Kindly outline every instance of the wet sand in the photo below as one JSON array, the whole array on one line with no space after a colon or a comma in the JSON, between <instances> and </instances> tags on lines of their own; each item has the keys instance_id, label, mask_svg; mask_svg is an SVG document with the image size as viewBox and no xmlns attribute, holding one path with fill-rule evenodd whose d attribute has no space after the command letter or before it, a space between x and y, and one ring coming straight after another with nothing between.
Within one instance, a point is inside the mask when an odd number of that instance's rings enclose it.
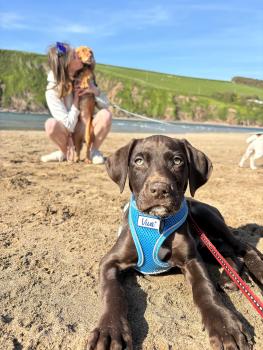
<instances>
[{"instance_id":1,"label":"wet sand","mask_svg":"<svg viewBox=\"0 0 263 350\"><path fill-rule=\"evenodd\" d=\"M107 176L104 166L62 163L58 164L44 164L39 161L41 155L54 150L54 146L46 139L44 132L30 131L1 131L0 177L1 205L0 228L0 278L1 282L0 303L0 350L83 349L88 334L95 326L101 310L98 281L99 261L114 243L122 215L122 209L129 197L128 185L121 196L118 188ZM129 317L133 334L135 350L181 350L210 349L207 334L202 329L200 315L192 300L191 290L181 273L173 273L163 276L139 276L131 272L125 279L125 288L129 305ZM213 160L214 170L208 183L197 191L196 198L218 207L232 230L239 236L255 245L263 252L263 198L262 193L263 161L259 162L260 168L254 171L248 168L240 169L237 165L246 147L245 140L247 135L237 134L190 134L184 136L196 147L204 151ZM259 350L263 348L262 322L248 301L238 292L221 294L231 309L236 309L254 329L256 345L254 349ZM111 134L101 149L107 156L137 135L127 134ZM207 266L215 282L218 275L218 267ZM262 292L250 278L250 286L262 299Z\"/></svg>"}]
</instances>

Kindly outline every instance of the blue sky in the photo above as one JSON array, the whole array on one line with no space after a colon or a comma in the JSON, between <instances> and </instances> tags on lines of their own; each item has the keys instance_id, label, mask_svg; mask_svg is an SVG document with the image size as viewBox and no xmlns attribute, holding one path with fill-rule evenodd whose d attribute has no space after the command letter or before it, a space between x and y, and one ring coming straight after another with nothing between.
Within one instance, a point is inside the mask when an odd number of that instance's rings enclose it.
<instances>
[{"instance_id":1,"label":"blue sky","mask_svg":"<svg viewBox=\"0 0 263 350\"><path fill-rule=\"evenodd\" d=\"M239 75L263 80L263 0L238 1L224 0L218 1L172 0L158 1L160 0L112 1L101 0L97 1L82 0L68 1L52 0L39 1L35 0L13 1L0 0L0 48L46 53L49 45L56 41L68 41L72 46L87 45L94 49L97 62L100 63L144 69L180 75L216 79L229 80L234 76Z\"/></svg>"}]
</instances>

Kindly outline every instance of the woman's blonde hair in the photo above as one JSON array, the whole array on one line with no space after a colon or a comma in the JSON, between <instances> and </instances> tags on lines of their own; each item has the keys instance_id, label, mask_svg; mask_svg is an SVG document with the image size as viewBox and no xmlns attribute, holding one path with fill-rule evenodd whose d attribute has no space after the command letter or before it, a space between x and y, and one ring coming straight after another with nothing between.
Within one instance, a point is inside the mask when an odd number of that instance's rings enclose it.
<instances>
[{"instance_id":1,"label":"woman's blonde hair","mask_svg":"<svg viewBox=\"0 0 263 350\"><path fill-rule=\"evenodd\" d=\"M58 42L55 46L51 46L48 51L48 64L54 75L56 82L56 86L58 90L59 96L61 98L69 94L72 90L72 82L69 76L68 71L68 67L71 60L73 56L73 49L67 44L61 44L64 48L63 52L59 51Z\"/></svg>"}]
</instances>

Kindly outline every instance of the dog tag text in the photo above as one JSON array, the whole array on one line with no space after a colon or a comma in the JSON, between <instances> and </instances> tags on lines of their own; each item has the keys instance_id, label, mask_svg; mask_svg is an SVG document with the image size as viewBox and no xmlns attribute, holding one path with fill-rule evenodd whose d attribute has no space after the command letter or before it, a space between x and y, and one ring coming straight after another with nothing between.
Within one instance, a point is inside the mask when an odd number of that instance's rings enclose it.
<instances>
[{"instance_id":1,"label":"dog tag text","mask_svg":"<svg viewBox=\"0 0 263 350\"><path fill-rule=\"evenodd\" d=\"M152 218L147 217L139 216L138 221L138 226L154 229L158 230L160 226L160 220Z\"/></svg>"}]
</instances>

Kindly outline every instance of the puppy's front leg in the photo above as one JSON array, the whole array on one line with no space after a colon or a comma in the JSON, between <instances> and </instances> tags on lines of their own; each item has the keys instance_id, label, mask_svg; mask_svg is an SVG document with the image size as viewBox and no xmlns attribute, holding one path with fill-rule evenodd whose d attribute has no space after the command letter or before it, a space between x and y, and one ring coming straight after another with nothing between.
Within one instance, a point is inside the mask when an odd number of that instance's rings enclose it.
<instances>
[{"instance_id":1,"label":"puppy's front leg","mask_svg":"<svg viewBox=\"0 0 263 350\"><path fill-rule=\"evenodd\" d=\"M132 350L132 340L130 328L127 317L128 308L124 290L119 280L119 275L121 271L131 266L136 264L137 258L136 250L130 238L126 236L124 240L121 236L113 248L102 260L100 266L100 275L101 293L103 305L103 311L97 326L91 333L87 345L87 350L93 350L97 349L104 350L119 350L123 349Z\"/></svg>"},{"instance_id":2,"label":"puppy's front leg","mask_svg":"<svg viewBox=\"0 0 263 350\"><path fill-rule=\"evenodd\" d=\"M250 337L239 320L223 303L219 295L215 289L203 264L200 257L198 257L190 260L184 265L183 270L185 273L187 279L190 283L192 288L194 302L200 310L203 323L208 332L210 341L212 348L217 350L224 349L234 349L247 350L251 348L249 342Z\"/></svg>"}]
</instances>

